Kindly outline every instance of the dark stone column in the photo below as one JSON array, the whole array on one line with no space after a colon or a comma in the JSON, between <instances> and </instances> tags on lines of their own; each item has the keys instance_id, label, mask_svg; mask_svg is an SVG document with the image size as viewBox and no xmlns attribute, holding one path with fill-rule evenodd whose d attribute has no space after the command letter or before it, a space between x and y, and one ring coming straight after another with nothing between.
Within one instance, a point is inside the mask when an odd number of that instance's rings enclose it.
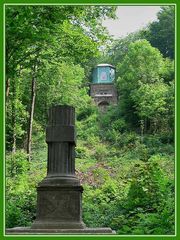
<instances>
[{"instance_id":1,"label":"dark stone column","mask_svg":"<svg viewBox=\"0 0 180 240\"><path fill-rule=\"evenodd\" d=\"M54 106L49 111L49 120L46 132L46 141L48 145L48 160L47 175L37 187L37 214L36 219L32 225L32 229L81 229L85 227L84 223L82 221L82 212L81 208L82 202L81 198L83 189L79 182L79 179L75 175L75 112L74 108L69 106Z\"/></svg>"}]
</instances>

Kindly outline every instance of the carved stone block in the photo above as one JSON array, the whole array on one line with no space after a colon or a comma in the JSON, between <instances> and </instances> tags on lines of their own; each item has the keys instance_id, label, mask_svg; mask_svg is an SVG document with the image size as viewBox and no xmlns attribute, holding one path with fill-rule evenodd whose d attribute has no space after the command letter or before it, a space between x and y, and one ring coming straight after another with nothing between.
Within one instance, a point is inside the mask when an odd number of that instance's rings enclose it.
<instances>
[{"instance_id":1,"label":"carved stone block","mask_svg":"<svg viewBox=\"0 0 180 240\"><path fill-rule=\"evenodd\" d=\"M55 229L59 228L66 229L73 228L84 228L85 226L82 220L82 213L81 204L82 190L83 190L81 186L67 187L58 187L52 186L54 187L39 187L38 189L37 208L37 212L36 221L33 223L32 228L40 229L43 228L50 228Z\"/></svg>"}]
</instances>

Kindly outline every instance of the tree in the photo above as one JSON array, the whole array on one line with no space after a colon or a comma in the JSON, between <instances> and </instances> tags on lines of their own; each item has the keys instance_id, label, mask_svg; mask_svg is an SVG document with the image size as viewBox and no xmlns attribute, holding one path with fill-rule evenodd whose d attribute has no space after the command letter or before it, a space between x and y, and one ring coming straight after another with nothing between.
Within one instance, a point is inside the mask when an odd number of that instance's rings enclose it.
<instances>
[{"instance_id":1,"label":"tree","mask_svg":"<svg viewBox=\"0 0 180 240\"><path fill-rule=\"evenodd\" d=\"M125 37L120 38L110 42L112 43L107 47L106 52L106 56L108 60L107 61L116 66L119 63L123 61L123 59L128 51L129 47L129 46L131 43L141 39L144 39L144 31L146 31L142 29L142 30L134 32L129 34Z\"/></svg>"},{"instance_id":2,"label":"tree","mask_svg":"<svg viewBox=\"0 0 180 240\"><path fill-rule=\"evenodd\" d=\"M23 88L19 90L26 91L21 96L20 102L23 102L25 110L28 112L28 117L26 117L27 124L20 127L27 132L27 151L30 155L31 149L31 141L33 118L35 109L36 93L37 86L40 78L40 74L47 68L52 69L53 64L58 68L58 63L66 62L73 63L78 63L84 66L88 60L98 54L98 48L108 37L105 30L101 25L102 18L107 17L114 17L115 7L83 6L42 6L22 5L12 6L6 6L6 104L7 112L12 118L7 129L14 129L13 134L7 133L9 137L9 143L14 142L15 144L18 136L15 132L15 128L17 113L15 102L19 96L16 92L16 88ZM29 82L24 81L31 89L31 93L20 81L26 77ZM22 76L18 73L20 68ZM47 66L52 65L50 68Z\"/></svg>"},{"instance_id":3,"label":"tree","mask_svg":"<svg viewBox=\"0 0 180 240\"><path fill-rule=\"evenodd\" d=\"M162 121L166 120L161 116L165 116L167 111L167 107L166 103L167 99L168 85L164 81L163 77L167 75L167 68L165 67L167 63L160 53L159 50L151 46L149 42L145 40L139 40L129 45L129 50L124 58L123 62L118 65L118 69L120 76L117 81L117 85L120 96L121 102L120 106L127 120L136 126L139 126L139 121L143 119L145 126L145 130L155 131L155 128L162 127ZM152 128L152 124L156 124L156 127ZM159 122L159 126L157 126L157 122Z\"/></svg>"},{"instance_id":4,"label":"tree","mask_svg":"<svg viewBox=\"0 0 180 240\"><path fill-rule=\"evenodd\" d=\"M160 12L158 12L157 17L158 17L157 21L152 22L149 26L146 35L146 39L149 40L152 46L158 48L163 55L164 57L168 57L172 59L174 59L175 41L175 6L162 6Z\"/></svg>"},{"instance_id":5,"label":"tree","mask_svg":"<svg viewBox=\"0 0 180 240\"><path fill-rule=\"evenodd\" d=\"M160 132L160 129L163 129L164 122L166 125L166 123L162 117L167 115L168 107L167 109L166 101L168 89L168 85L162 82L163 81L158 81L158 82L151 84L141 84L139 88L134 91L132 95L132 98L134 102L137 113L141 120L142 119L149 119L151 124L149 127L151 132L157 133L155 132Z\"/></svg>"}]
</instances>

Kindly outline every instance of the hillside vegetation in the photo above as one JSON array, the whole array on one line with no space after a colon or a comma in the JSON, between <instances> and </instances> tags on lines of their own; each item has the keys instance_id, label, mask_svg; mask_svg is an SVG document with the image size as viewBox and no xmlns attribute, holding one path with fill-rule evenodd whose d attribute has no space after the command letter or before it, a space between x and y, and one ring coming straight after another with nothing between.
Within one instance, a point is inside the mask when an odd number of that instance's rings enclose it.
<instances>
[{"instance_id":1,"label":"hillside vegetation","mask_svg":"<svg viewBox=\"0 0 180 240\"><path fill-rule=\"evenodd\" d=\"M45 129L47 122L47 112L50 106L56 104L60 105L65 104L74 106L76 110L77 148L76 149L76 173L79 178L84 189L83 196L83 220L88 227L112 227L118 234L127 235L138 235L154 234L159 235L174 234L175 217L174 210L175 201L174 190L175 186L174 175L175 168L174 129L175 110L174 51L174 6L163 6L158 14L158 21L154 22L145 28L124 38L116 40L111 39L101 24L104 17L115 18L115 7L105 7L97 6L86 7L82 6L12 6L6 6L6 134L6 227L29 226L35 218L36 210L36 185L46 176L47 162L47 146L45 142ZM98 108L88 94L88 85L91 80L91 70L96 63L107 62L116 66L116 79L115 83L119 97L117 106L109 106L105 113L100 112ZM165 30L165 26L172 32L171 37ZM107 47L103 53L99 50L102 46ZM163 34L154 34L156 31Z\"/></svg>"}]
</instances>

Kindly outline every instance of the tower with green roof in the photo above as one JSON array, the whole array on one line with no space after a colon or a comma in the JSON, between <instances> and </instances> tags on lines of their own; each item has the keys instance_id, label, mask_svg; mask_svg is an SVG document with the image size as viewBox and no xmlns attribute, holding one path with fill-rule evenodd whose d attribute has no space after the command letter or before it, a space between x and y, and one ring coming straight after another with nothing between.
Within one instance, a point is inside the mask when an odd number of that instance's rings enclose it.
<instances>
[{"instance_id":1,"label":"tower with green roof","mask_svg":"<svg viewBox=\"0 0 180 240\"><path fill-rule=\"evenodd\" d=\"M93 70L92 77L92 81L90 85L90 95L94 100L101 110L105 110L109 105L113 105L117 104L117 93L116 89L114 85L115 75L115 67L109 64L98 64Z\"/></svg>"}]
</instances>

